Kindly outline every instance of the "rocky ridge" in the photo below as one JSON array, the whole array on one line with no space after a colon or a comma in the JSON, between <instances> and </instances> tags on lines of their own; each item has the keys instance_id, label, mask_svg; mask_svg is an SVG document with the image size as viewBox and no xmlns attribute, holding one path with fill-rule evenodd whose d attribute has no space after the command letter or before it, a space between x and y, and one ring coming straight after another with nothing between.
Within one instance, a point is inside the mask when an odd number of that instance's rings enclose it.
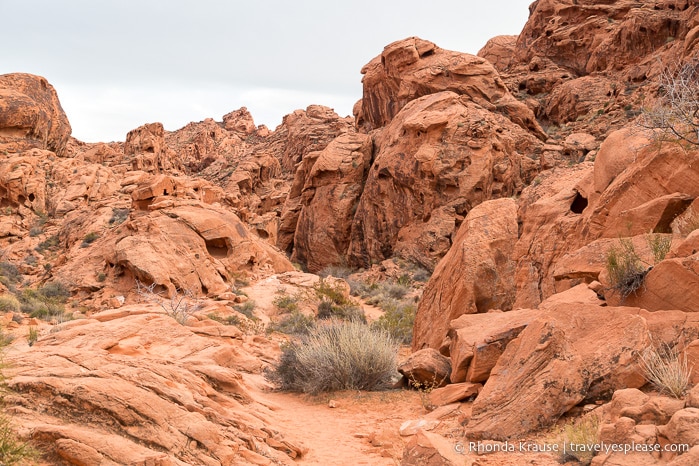
<instances>
[{"instance_id":1,"label":"rocky ridge","mask_svg":"<svg viewBox=\"0 0 699 466\"><path fill-rule=\"evenodd\" d=\"M292 260L313 272L339 263L368 268L397 256L434 271L419 302L412 345L416 360L447 367L449 385L435 390L434 404L476 398L461 420L463 438L502 441L533 435L589 404L599 406L600 440L698 444L687 426L697 422L696 388L680 401L638 391L646 386L638 356L651 344L663 344L699 360L697 208L697 148L663 141L633 125L643 106L658 95L658 76L663 67L698 59L699 8L686 0L608 2L539 0L531 5L529 21L520 35L494 38L475 56L444 50L418 37L394 42L362 69L364 92L352 120L316 104L288 115L274 131L256 124L245 108L171 132L154 122L129 131L123 143L85 144L70 137L70 126L56 93L44 78L24 74L0 75L0 239L3 255L4 296L56 282L68 287L75 321L62 323L32 346L14 345L11 402L24 430L65 464L240 464L290 463L307 453L301 443L274 429L271 409L250 396L256 378L276 354L276 342L216 323L200 311L183 326L142 301L141 283L172 299L183 294L225 314L240 300L239 286L293 270ZM607 266L608 252L625 237L645 267L642 288L623 298L613 289ZM449 442L426 429L418 432L405 449L403 464L454 463L453 453L440 453ZM592 464L693 464L696 448L681 455L596 456ZM647 239L648 232L657 241L666 240L670 250L660 259ZM123 398L111 399L116 386Z\"/></svg>"}]
</instances>

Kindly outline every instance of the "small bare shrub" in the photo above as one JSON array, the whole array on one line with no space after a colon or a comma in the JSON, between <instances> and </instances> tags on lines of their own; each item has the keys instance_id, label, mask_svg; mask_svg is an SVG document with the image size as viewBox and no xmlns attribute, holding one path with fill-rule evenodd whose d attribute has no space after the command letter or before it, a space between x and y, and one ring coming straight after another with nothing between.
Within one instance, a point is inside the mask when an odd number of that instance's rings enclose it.
<instances>
[{"instance_id":1,"label":"small bare shrub","mask_svg":"<svg viewBox=\"0 0 699 466\"><path fill-rule=\"evenodd\" d=\"M607 252L607 262L606 266L612 289L619 293L622 301L632 294L636 293L638 289L642 286L648 270L643 264L635 249L631 239L624 238L620 238L618 246L614 246Z\"/></svg>"},{"instance_id":2,"label":"small bare shrub","mask_svg":"<svg viewBox=\"0 0 699 466\"><path fill-rule=\"evenodd\" d=\"M311 329L315 326L315 322L312 316L307 316L298 310L295 310L288 314L278 321L268 324L266 331L267 333L278 332L291 335L301 335L308 334Z\"/></svg>"},{"instance_id":3,"label":"small bare shrub","mask_svg":"<svg viewBox=\"0 0 699 466\"><path fill-rule=\"evenodd\" d=\"M292 312L300 310L298 304L299 299L298 297L289 295L285 293L278 295L274 300L273 303L279 311L284 312Z\"/></svg>"},{"instance_id":4,"label":"small bare shrub","mask_svg":"<svg viewBox=\"0 0 699 466\"><path fill-rule=\"evenodd\" d=\"M175 294L172 298L165 298L159 293L155 292L156 283L147 286L136 279L136 291L138 295L146 301L156 303L164 310L166 314L174 319L182 325L186 324L188 317L198 311L202 306L190 290L177 290Z\"/></svg>"},{"instance_id":5,"label":"small bare shrub","mask_svg":"<svg viewBox=\"0 0 699 466\"><path fill-rule=\"evenodd\" d=\"M373 390L385 387L395 373L397 346L391 337L385 332L373 330L363 324L356 322L334 321L326 325L317 326L299 340L288 343L282 349L282 357L274 370L268 373L268 378L284 390L298 391L313 394L344 389Z\"/></svg>"},{"instance_id":6,"label":"small bare shrub","mask_svg":"<svg viewBox=\"0 0 699 466\"><path fill-rule=\"evenodd\" d=\"M567 462L571 460L584 465L589 465L597 452L592 448L599 443L598 438L598 432L600 424L600 418L595 414L589 414L580 419L568 421L558 435L558 450L562 456L561 460Z\"/></svg>"},{"instance_id":7,"label":"small bare shrub","mask_svg":"<svg viewBox=\"0 0 699 466\"><path fill-rule=\"evenodd\" d=\"M643 352L640 357L640 363L644 373L645 378L662 392L666 393L676 398L682 398L689 385L691 369L688 365L687 359L685 355L665 344L657 346L652 345Z\"/></svg>"}]
</instances>

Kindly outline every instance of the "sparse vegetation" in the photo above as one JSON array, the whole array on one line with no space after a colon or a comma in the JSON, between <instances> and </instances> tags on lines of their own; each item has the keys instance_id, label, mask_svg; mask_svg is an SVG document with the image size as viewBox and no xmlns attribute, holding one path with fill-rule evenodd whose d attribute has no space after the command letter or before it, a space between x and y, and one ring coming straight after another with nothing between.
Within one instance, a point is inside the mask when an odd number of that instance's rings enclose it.
<instances>
[{"instance_id":1,"label":"sparse vegetation","mask_svg":"<svg viewBox=\"0 0 699 466\"><path fill-rule=\"evenodd\" d=\"M317 312L317 317L321 319L337 319L357 321L366 323L366 317L361 307L353 300L347 296L346 291L339 282L334 284L322 278L314 287L315 294L320 301Z\"/></svg>"},{"instance_id":2,"label":"sparse vegetation","mask_svg":"<svg viewBox=\"0 0 699 466\"><path fill-rule=\"evenodd\" d=\"M636 293L643 286L645 278L650 269L650 265L641 259L634 246L631 238L620 238L617 245L611 247L608 252L606 266L612 289L619 293L622 302L629 296ZM672 235L649 233L644 237L653 259L653 265L662 262L670 250L672 242Z\"/></svg>"},{"instance_id":3,"label":"sparse vegetation","mask_svg":"<svg viewBox=\"0 0 699 466\"><path fill-rule=\"evenodd\" d=\"M47 251L54 251L59 245L59 239L57 235L54 235L39 243L35 250L43 254Z\"/></svg>"},{"instance_id":4,"label":"sparse vegetation","mask_svg":"<svg viewBox=\"0 0 699 466\"><path fill-rule=\"evenodd\" d=\"M575 461L583 465L589 465L593 457L598 453L592 448L599 443L598 441L598 432L600 424L600 420L598 416L594 414L589 414L578 420L570 420L563 426L562 430L558 435L558 450L561 454L561 462Z\"/></svg>"},{"instance_id":5,"label":"sparse vegetation","mask_svg":"<svg viewBox=\"0 0 699 466\"><path fill-rule=\"evenodd\" d=\"M354 273L352 269L344 265L330 265L321 270L318 274L321 278L325 278L329 276L345 279L351 274Z\"/></svg>"},{"instance_id":6,"label":"sparse vegetation","mask_svg":"<svg viewBox=\"0 0 699 466\"><path fill-rule=\"evenodd\" d=\"M694 60L687 63L665 68L661 73L658 80L659 88L659 97L653 108L645 108L638 124L645 128L660 131L661 137L670 138L693 145L699 145L699 61Z\"/></svg>"},{"instance_id":7,"label":"sparse vegetation","mask_svg":"<svg viewBox=\"0 0 699 466\"><path fill-rule=\"evenodd\" d=\"M299 298L296 296L292 296L285 293L282 293L274 299L273 303L277 308L280 312L292 312L300 310L298 304Z\"/></svg>"},{"instance_id":8,"label":"sparse vegetation","mask_svg":"<svg viewBox=\"0 0 699 466\"><path fill-rule=\"evenodd\" d=\"M17 267L13 264L9 262L4 261L0 263L0 282L4 285L9 289L13 289L15 284L19 283L22 279L22 276Z\"/></svg>"},{"instance_id":9,"label":"sparse vegetation","mask_svg":"<svg viewBox=\"0 0 699 466\"><path fill-rule=\"evenodd\" d=\"M613 246L607 253L607 261L606 266L609 277L611 288L619 293L622 301L632 294L636 293L643 284L647 271L637 253L631 240L627 238L620 238L617 246Z\"/></svg>"},{"instance_id":10,"label":"sparse vegetation","mask_svg":"<svg viewBox=\"0 0 699 466\"><path fill-rule=\"evenodd\" d=\"M670 235L656 234L651 233L646 236L646 241L653 257L654 265L665 259L671 248L672 242L672 238Z\"/></svg>"},{"instance_id":11,"label":"sparse vegetation","mask_svg":"<svg viewBox=\"0 0 699 466\"><path fill-rule=\"evenodd\" d=\"M32 317L48 320L57 320L62 321L68 319L65 315L65 304L70 296L70 292L64 284L60 282L51 282L37 289L26 288L17 296L20 302L20 307L21 311L28 314Z\"/></svg>"},{"instance_id":12,"label":"sparse vegetation","mask_svg":"<svg viewBox=\"0 0 699 466\"><path fill-rule=\"evenodd\" d=\"M80 246L80 248L86 248L88 247L95 241L99 238L99 234L96 232L90 232L84 236L83 240Z\"/></svg>"},{"instance_id":13,"label":"sparse vegetation","mask_svg":"<svg viewBox=\"0 0 699 466\"><path fill-rule=\"evenodd\" d=\"M662 392L679 399L683 396L689 385L691 367L689 367L686 356L675 349L665 344L661 344L657 346L652 345L641 354L640 361L646 380L652 384Z\"/></svg>"},{"instance_id":14,"label":"sparse vegetation","mask_svg":"<svg viewBox=\"0 0 699 466\"><path fill-rule=\"evenodd\" d=\"M0 296L0 312L18 312L20 309L20 305L19 301L16 297L12 295L7 294Z\"/></svg>"},{"instance_id":15,"label":"sparse vegetation","mask_svg":"<svg viewBox=\"0 0 699 466\"><path fill-rule=\"evenodd\" d=\"M292 335L303 335L307 334L315 325L314 317L305 315L296 309L278 321L270 323L267 327L267 333L276 332Z\"/></svg>"},{"instance_id":16,"label":"sparse vegetation","mask_svg":"<svg viewBox=\"0 0 699 466\"><path fill-rule=\"evenodd\" d=\"M128 218L129 212L129 208L112 208L112 216L109 221L109 224L115 226L120 224L124 222Z\"/></svg>"},{"instance_id":17,"label":"sparse vegetation","mask_svg":"<svg viewBox=\"0 0 699 466\"><path fill-rule=\"evenodd\" d=\"M245 302L234 306L235 310L249 319L256 320L260 320L255 316L254 311L256 307L256 304L254 300L249 300Z\"/></svg>"},{"instance_id":18,"label":"sparse vegetation","mask_svg":"<svg viewBox=\"0 0 699 466\"><path fill-rule=\"evenodd\" d=\"M412 341L414 322L417 309L415 304L411 302L400 301L395 299L384 300L380 303L384 313L377 321L372 324L373 328L384 330L390 334L395 340L405 344L410 344Z\"/></svg>"},{"instance_id":19,"label":"sparse vegetation","mask_svg":"<svg viewBox=\"0 0 699 466\"><path fill-rule=\"evenodd\" d=\"M281 360L274 370L267 373L268 378L284 390L297 391L313 394L344 389L373 390L384 388L394 374L396 365L396 344L386 332L374 330L358 322L333 321L325 325L318 325L298 341L293 341L283 346Z\"/></svg>"},{"instance_id":20,"label":"sparse vegetation","mask_svg":"<svg viewBox=\"0 0 699 466\"><path fill-rule=\"evenodd\" d=\"M30 326L28 332L27 341L28 339L28 345L33 347L34 343L38 340L38 330L36 326Z\"/></svg>"},{"instance_id":21,"label":"sparse vegetation","mask_svg":"<svg viewBox=\"0 0 699 466\"><path fill-rule=\"evenodd\" d=\"M174 319L182 325L186 325L188 318L193 314L200 309L201 305L190 290L177 290L172 298L164 298L161 294L154 291L157 284L153 283L149 285L145 285L136 279L137 294L146 301L156 303L164 310L166 314Z\"/></svg>"}]
</instances>

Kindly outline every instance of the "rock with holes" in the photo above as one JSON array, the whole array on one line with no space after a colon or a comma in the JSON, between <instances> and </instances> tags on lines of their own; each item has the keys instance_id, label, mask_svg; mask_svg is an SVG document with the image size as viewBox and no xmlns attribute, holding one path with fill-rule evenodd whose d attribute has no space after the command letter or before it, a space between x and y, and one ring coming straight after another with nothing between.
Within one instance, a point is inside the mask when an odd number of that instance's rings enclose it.
<instances>
[{"instance_id":1,"label":"rock with holes","mask_svg":"<svg viewBox=\"0 0 699 466\"><path fill-rule=\"evenodd\" d=\"M516 201L510 198L487 201L472 209L460 227L450 250L440 262L426 287L418 307L413 335L413 350L425 347L439 348L447 335L450 322L463 314L482 313L492 309L510 310L515 299L515 262L511 259L518 232L517 224Z\"/></svg>"},{"instance_id":2,"label":"rock with holes","mask_svg":"<svg viewBox=\"0 0 699 466\"><path fill-rule=\"evenodd\" d=\"M469 212L477 205L490 199L507 197L519 190L538 171L538 165L531 157L542 148L540 141L501 115L492 112L455 93L447 91L421 97L409 102L375 138L375 157L355 214L349 251L350 263L366 266L374 261L380 261L397 254L432 269L450 248L454 232Z\"/></svg>"},{"instance_id":3,"label":"rock with holes","mask_svg":"<svg viewBox=\"0 0 699 466\"><path fill-rule=\"evenodd\" d=\"M190 201L153 211L134 214L131 219L98 240L89 248L77 250L68 262L55 273L68 283L76 285L79 276L81 286L101 286L93 275L79 272L86 270L95 270L103 273L118 287L133 289L135 279L147 284L155 283L171 296L178 290L186 290L195 294L219 294L229 290L231 277L264 271L269 273L291 271L294 267L278 250L250 232L237 216L224 209L194 201Z\"/></svg>"},{"instance_id":4,"label":"rock with holes","mask_svg":"<svg viewBox=\"0 0 699 466\"><path fill-rule=\"evenodd\" d=\"M56 91L43 77L22 73L0 74L0 150L15 153L34 148L51 151L60 156L67 156L67 146L71 133L71 127L59 101Z\"/></svg>"}]
</instances>

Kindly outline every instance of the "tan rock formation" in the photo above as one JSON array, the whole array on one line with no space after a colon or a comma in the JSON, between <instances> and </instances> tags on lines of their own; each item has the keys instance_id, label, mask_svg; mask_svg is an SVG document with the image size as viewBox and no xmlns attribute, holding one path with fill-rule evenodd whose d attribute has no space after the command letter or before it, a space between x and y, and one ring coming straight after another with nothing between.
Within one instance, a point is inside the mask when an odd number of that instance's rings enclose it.
<instances>
[{"instance_id":1,"label":"tan rock formation","mask_svg":"<svg viewBox=\"0 0 699 466\"><path fill-rule=\"evenodd\" d=\"M451 92L441 92L410 101L375 139L376 155L356 212L349 253L351 263L365 266L397 254L431 268L449 249L453 232L468 212L479 203L489 199L510 196L532 177L537 168L532 156L540 150L541 145L538 140L502 116L490 112Z\"/></svg>"},{"instance_id":2,"label":"tan rock formation","mask_svg":"<svg viewBox=\"0 0 699 466\"><path fill-rule=\"evenodd\" d=\"M13 152L18 152L33 148L50 150L61 156L66 156L66 147L71 134L71 127L61 106L55 90L44 77L21 73L0 75L0 150L9 150Z\"/></svg>"},{"instance_id":3,"label":"tan rock formation","mask_svg":"<svg viewBox=\"0 0 699 466\"><path fill-rule=\"evenodd\" d=\"M251 400L242 372L260 372L260 361L243 349L243 343L237 339L204 337L179 324L169 317L150 312L131 314L122 312L121 316L103 321L92 319L72 322L60 331L42 335L33 347L21 346L11 353L14 372L9 384L15 391L16 417L51 454L70 464L261 464L260 450L281 464L292 464L292 458L301 455L304 450L269 427L263 420L270 410Z\"/></svg>"},{"instance_id":4,"label":"tan rock formation","mask_svg":"<svg viewBox=\"0 0 699 466\"><path fill-rule=\"evenodd\" d=\"M386 126L408 102L423 96L444 91L454 92L485 108L501 112L523 128L544 139L545 135L536 121L530 109L515 99L509 92L490 63L482 58L471 55L445 50L428 41L413 37L387 45L382 54L375 58L362 69L363 79L363 96L360 112L355 115L358 127L370 130Z\"/></svg>"},{"instance_id":5,"label":"tan rock formation","mask_svg":"<svg viewBox=\"0 0 699 466\"><path fill-rule=\"evenodd\" d=\"M450 322L461 315L487 311L493 309L510 310L514 301L515 284L514 279L515 263L512 259L513 248L517 238L516 202L509 198L484 202L471 210L459 229L452 247L436 268L426 287L418 308L413 335L413 350L425 347L439 348L447 334Z\"/></svg>"},{"instance_id":6,"label":"tan rock formation","mask_svg":"<svg viewBox=\"0 0 699 466\"><path fill-rule=\"evenodd\" d=\"M327 266L344 263L350 240L352 221L362 191L364 180L369 170L372 156L372 142L369 136L356 133L346 133L336 138L322 151L308 154L301 163L303 167L298 170L282 215L281 222L285 226L293 223L293 215L298 216L295 232L291 260L305 264L309 271L316 272ZM279 244L288 250L292 245Z\"/></svg>"}]
</instances>

